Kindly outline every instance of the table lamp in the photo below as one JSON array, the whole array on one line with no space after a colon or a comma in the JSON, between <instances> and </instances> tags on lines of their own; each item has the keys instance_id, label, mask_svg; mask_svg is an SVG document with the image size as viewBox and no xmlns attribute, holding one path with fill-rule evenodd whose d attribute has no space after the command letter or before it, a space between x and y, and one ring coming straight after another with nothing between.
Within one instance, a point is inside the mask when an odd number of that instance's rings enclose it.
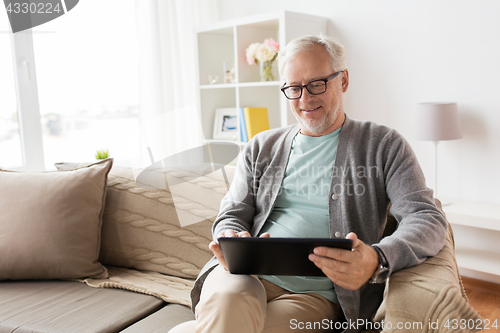
<instances>
[{"instance_id":1,"label":"table lamp","mask_svg":"<svg viewBox=\"0 0 500 333\"><path fill-rule=\"evenodd\" d=\"M418 104L414 116L414 120L413 124L414 128L414 140L431 141L434 143L434 195L437 199L438 188L437 183L438 148L437 147L439 141L446 140L453 140L462 138L462 130L457 105L457 103L437 102L435 103L422 103Z\"/></svg>"}]
</instances>

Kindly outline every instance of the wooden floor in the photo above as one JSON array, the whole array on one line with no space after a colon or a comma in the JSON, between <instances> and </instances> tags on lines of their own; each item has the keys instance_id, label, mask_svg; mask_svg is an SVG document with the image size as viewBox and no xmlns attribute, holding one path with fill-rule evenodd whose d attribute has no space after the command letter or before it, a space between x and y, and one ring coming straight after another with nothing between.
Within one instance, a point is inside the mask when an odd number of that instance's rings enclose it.
<instances>
[{"instance_id":1,"label":"wooden floor","mask_svg":"<svg viewBox=\"0 0 500 333\"><path fill-rule=\"evenodd\" d=\"M484 320L488 319L492 325L495 321L499 328L497 329L490 326L490 330L484 330L481 332L500 332L500 289L500 285L482 281L464 277L461 277L470 303L475 310L482 316Z\"/></svg>"}]
</instances>

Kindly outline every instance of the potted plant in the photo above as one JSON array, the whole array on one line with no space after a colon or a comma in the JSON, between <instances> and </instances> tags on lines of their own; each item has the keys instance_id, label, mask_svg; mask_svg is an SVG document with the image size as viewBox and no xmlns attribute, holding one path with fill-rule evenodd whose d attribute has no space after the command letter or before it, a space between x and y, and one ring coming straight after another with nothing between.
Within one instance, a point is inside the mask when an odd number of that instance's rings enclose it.
<instances>
[{"instance_id":1,"label":"potted plant","mask_svg":"<svg viewBox=\"0 0 500 333\"><path fill-rule=\"evenodd\" d=\"M106 150L98 150L95 156L97 160L100 160L105 159L109 157L109 152L106 148Z\"/></svg>"}]
</instances>

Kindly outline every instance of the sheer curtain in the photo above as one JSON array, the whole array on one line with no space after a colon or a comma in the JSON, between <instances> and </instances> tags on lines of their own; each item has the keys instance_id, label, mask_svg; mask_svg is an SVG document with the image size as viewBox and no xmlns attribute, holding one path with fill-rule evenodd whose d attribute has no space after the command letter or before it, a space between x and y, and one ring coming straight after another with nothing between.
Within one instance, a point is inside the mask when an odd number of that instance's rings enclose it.
<instances>
[{"instance_id":1,"label":"sheer curtain","mask_svg":"<svg viewBox=\"0 0 500 333\"><path fill-rule=\"evenodd\" d=\"M140 108L142 140L141 145L141 164L134 167L144 167L151 163L147 147L151 149L153 159L157 161L182 151L201 145L204 138L196 105L197 92L196 87L196 80L195 27L217 21L217 0L136 0L139 51L140 91L141 104Z\"/></svg>"}]
</instances>

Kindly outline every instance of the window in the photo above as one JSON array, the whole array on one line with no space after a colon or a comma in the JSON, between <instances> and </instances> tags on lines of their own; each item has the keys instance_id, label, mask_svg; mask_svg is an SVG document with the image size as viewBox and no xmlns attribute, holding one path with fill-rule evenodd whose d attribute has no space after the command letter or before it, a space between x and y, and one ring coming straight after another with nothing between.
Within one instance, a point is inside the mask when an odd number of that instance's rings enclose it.
<instances>
[{"instance_id":1,"label":"window","mask_svg":"<svg viewBox=\"0 0 500 333\"><path fill-rule=\"evenodd\" d=\"M139 97L137 41L137 31L135 21L135 2L131 0L88 0L79 2L73 10L60 18L34 28L33 40L36 66L45 163L47 169L53 168L54 163L63 161L84 162L93 160L97 150L108 150L111 157L118 161L134 159L139 156L140 133L139 120Z\"/></svg>"},{"instance_id":2,"label":"window","mask_svg":"<svg viewBox=\"0 0 500 333\"><path fill-rule=\"evenodd\" d=\"M7 66L8 71L1 69L0 83L3 93L5 85L11 85L8 95L15 101L0 99L0 147L3 153L7 146L10 152L6 166L24 164L26 170L53 170L55 162L88 162L94 160L97 150L108 150L110 157L115 157L115 163L136 160L140 155L139 95L137 32L134 0L80 1L76 7L61 17L32 29L32 34L0 34L0 66ZM21 72L21 80L18 84L20 123L16 124L15 82L11 76L4 77L3 72L12 73L14 68ZM17 66L12 66L12 61L7 62L6 58L11 56L4 46L12 36L14 40ZM7 25L7 15L3 13L0 24ZM17 129L21 129L20 136L15 134Z\"/></svg>"}]
</instances>

